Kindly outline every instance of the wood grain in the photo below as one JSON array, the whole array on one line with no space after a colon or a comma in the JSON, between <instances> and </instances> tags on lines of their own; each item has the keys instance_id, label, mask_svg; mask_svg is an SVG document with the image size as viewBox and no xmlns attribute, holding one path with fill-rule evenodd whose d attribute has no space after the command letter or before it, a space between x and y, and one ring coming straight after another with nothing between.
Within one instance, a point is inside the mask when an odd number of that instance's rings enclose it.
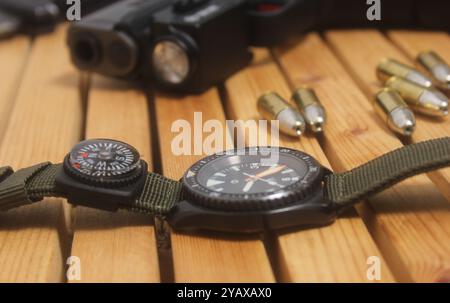
<instances>
[{"instance_id":1,"label":"wood grain","mask_svg":"<svg viewBox=\"0 0 450 303\"><path fill-rule=\"evenodd\" d=\"M301 43L289 49L275 51L282 71L274 63L266 50L257 50L254 64L231 78L226 84L228 118L258 119L254 101L261 92L272 89L287 98L295 85L312 84L327 108L330 122L325 136L320 145L310 134L298 140L281 137L281 144L311 153L325 165L330 161L336 171L347 170L400 146L400 142L373 112L369 100L379 87L373 68L381 57L389 56L411 63L417 52L425 48L432 48L450 62L449 38L447 33L392 31L385 36L377 31L332 31L325 34L328 46L315 34L308 35ZM40 37L33 42L24 36L0 42L0 165L11 165L16 169L49 160L59 163L70 148L82 138L110 137L129 142L140 150L146 160L158 168L161 163L151 163L151 126L146 98L140 89L118 81L95 76L90 93L85 126L84 105L80 97L79 75L71 65L65 43L66 27L62 26L53 34ZM449 184L450 169L428 175L439 188L440 193L426 176L419 176L402 183L357 207L360 216L351 211L331 225L323 228L274 234L274 241L268 243L279 278L284 282L366 282L367 256L381 256L382 281L401 281L450 282L450 190ZM61 199L47 199L39 204L0 214L0 282L65 282L66 257L73 255L81 258L82 282L157 282L161 280L152 221L150 217L121 212L113 214L80 207L73 210ZM201 233L190 235L173 232L171 241L176 282L274 282L275 278L263 243L260 238ZM186 169L203 155L176 156L172 153L171 142L175 135L170 129L176 119L184 119L192 123L194 112L203 112L203 122L209 119L226 120L216 88L202 95L182 98L163 95L157 96L155 105L162 167L166 176L178 179ZM449 119L436 122L418 115L419 126L413 140L418 141L450 134ZM74 234L72 250L69 246L72 230ZM75 220L71 226L71 214Z\"/></svg>"},{"instance_id":2,"label":"wood grain","mask_svg":"<svg viewBox=\"0 0 450 303\"><path fill-rule=\"evenodd\" d=\"M175 279L176 282L273 282L274 278L263 244L259 239L235 236L221 236L213 234L203 235L189 235L173 232L171 236ZM199 154L191 155L175 156L171 148L171 141L178 133L171 132L173 122L180 119L187 121L193 126L194 112L201 112L203 122L214 118L224 124L225 118L218 94L216 89L211 89L202 95L180 98L158 95L155 102L163 170L165 175L173 179L179 179L188 167L204 156ZM229 135L225 129L224 138ZM194 143L190 147L194 150Z\"/></svg>"},{"instance_id":3,"label":"wood grain","mask_svg":"<svg viewBox=\"0 0 450 303\"><path fill-rule=\"evenodd\" d=\"M326 35L328 41L366 94L368 98L373 98L374 94L380 89L380 84L375 74L376 67L383 57L390 57L411 65L415 64L383 35L376 31L353 31L349 32L341 31L333 31ZM450 136L450 117L433 119L419 114L416 114L417 124L416 130L412 137L412 142L418 142L435 138ZM439 47L437 48L448 60L449 52L450 38L437 34L425 38L427 35L418 36L417 40L426 39L424 44L418 47L418 42L415 42L415 49L432 48ZM430 173L431 178L450 202L450 169L448 168ZM409 40L402 43L408 51L412 54L417 52L412 47L413 42Z\"/></svg>"},{"instance_id":4,"label":"wood grain","mask_svg":"<svg viewBox=\"0 0 450 303\"><path fill-rule=\"evenodd\" d=\"M388 37L408 56L410 60L415 60L417 56L420 52L432 49L440 55L446 62L450 64L450 37L448 33L442 32L416 31L397 31L388 31ZM430 137L450 136L450 118L440 119L441 127L435 127L436 124L430 119L424 119L421 121L421 125L430 125L427 127L421 127L417 128L416 133L413 139L420 141ZM442 193L446 196L448 201L450 201L450 169L444 169L436 173L429 174L430 179L436 184L438 185ZM417 62L415 66L425 72L426 72L422 67L422 70Z\"/></svg>"},{"instance_id":5,"label":"wood grain","mask_svg":"<svg viewBox=\"0 0 450 303\"><path fill-rule=\"evenodd\" d=\"M364 220L393 273L396 279L400 281L450 281L450 207L442 195L426 176L421 175L407 180L388 190L369 199L367 203L362 203L356 208ZM389 151L401 147L401 143L376 116L369 101L359 89L327 46L317 34L310 34L300 43L289 49L279 50L278 55L281 66L293 85L309 84L314 86L328 112L329 124L322 143L325 153L336 171L349 170ZM370 55L374 47L362 48L360 43L347 51L351 53L348 57L357 57L357 52L367 52L366 57ZM341 32L341 36L350 36L344 41L350 41L354 32ZM362 63L352 61L350 65Z\"/></svg>"},{"instance_id":6,"label":"wood grain","mask_svg":"<svg viewBox=\"0 0 450 303\"><path fill-rule=\"evenodd\" d=\"M65 50L65 27L60 27L54 34L38 38L34 42L13 109L0 149L0 157L2 164L12 165L15 169L46 161L60 162L68 150L80 139L82 126L82 106L78 90L78 77L69 61L68 54ZM68 236L65 226L62 199L47 199L39 204L0 214L0 281L41 282L60 282L64 280L65 254Z\"/></svg>"},{"instance_id":7,"label":"wood grain","mask_svg":"<svg viewBox=\"0 0 450 303\"><path fill-rule=\"evenodd\" d=\"M350 211L346 217L337 219L336 223L326 227L311 229L281 234L276 234L277 266L281 272L282 282L368 282L366 272L368 267L366 261L371 256L379 256L382 261L382 282L393 281L392 276L372 238L360 217L356 215L355 211ZM291 94L291 89L268 51L264 49L254 49L254 60L252 65L226 81L226 86L228 98L227 109L232 119L253 120L259 120L256 104L256 99L266 91L275 91L288 100ZM303 151L314 156L323 165L331 167L314 136L309 134L299 139L280 135L280 145ZM330 129L334 125L328 125Z\"/></svg>"},{"instance_id":8,"label":"wood grain","mask_svg":"<svg viewBox=\"0 0 450 303\"><path fill-rule=\"evenodd\" d=\"M160 282L159 270L155 235L151 217L147 215L133 214L126 211L115 213L104 212L83 207L75 207L74 236L71 255L79 257L81 261L82 269L81 281L73 282ZM149 165L149 170L152 170L152 165L149 110L146 97L141 88L116 80L108 79L101 77L94 77L89 93L86 127L86 138L110 138L126 142L137 148L143 158Z\"/></svg>"},{"instance_id":9,"label":"wood grain","mask_svg":"<svg viewBox=\"0 0 450 303\"><path fill-rule=\"evenodd\" d=\"M14 101L21 82L21 77L28 58L29 51L31 43L30 39L23 37L15 38L0 42L0 66L4 72L0 72L0 138L2 137L9 120L9 116L14 104Z\"/></svg>"}]
</instances>

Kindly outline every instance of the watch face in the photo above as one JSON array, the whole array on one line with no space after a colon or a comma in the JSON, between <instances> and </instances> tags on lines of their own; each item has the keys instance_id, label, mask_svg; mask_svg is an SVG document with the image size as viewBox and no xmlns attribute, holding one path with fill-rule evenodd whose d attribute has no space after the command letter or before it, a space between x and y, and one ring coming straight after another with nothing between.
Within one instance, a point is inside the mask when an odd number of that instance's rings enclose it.
<instances>
[{"instance_id":1,"label":"watch face","mask_svg":"<svg viewBox=\"0 0 450 303\"><path fill-rule=\"evenodd\" d=\"M224 154L211 156L200 161L190 168L183 178L184 187L196 197L195 201L206 202L210 206L215 206L215 201L220 202L220 207L228 207L233 208L241 202L250 201L256 207L260 201L263 208L272 201L283 202L289 202L293 196L301 196L306 193L308 189L316 185L321 176L321 167L311 156L295 150L284 148L248 148L247 149ZM267 161L270 157L273 161Z\"/></svg>"},{"instance_id":2,"label":"watch face","mask_svg":"<svg viewBox=\"0 0 450 303\"><path fill-rule=\"evenodd\" d=\"M140 156L136 149L129 145L120 141L101 139L82 141L73 148L68 157L68 163L71 170L88 177L109 178L114 178L127 175L137 170L140 166Z\"/></svg>"}]
</instances>

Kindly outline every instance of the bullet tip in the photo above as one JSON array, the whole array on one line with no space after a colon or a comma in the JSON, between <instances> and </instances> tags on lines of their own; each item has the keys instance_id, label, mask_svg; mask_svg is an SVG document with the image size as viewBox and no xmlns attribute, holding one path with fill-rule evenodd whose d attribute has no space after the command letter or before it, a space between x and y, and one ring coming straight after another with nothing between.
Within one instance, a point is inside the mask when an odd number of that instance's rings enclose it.
<instances>
[{"instance_id":1,"label":"bullet tip","mask_svg":"<svg viewBox=\"0 0 450 303\"><path fill-rule=\"evenodd\" d=\"M422 105L422 111L426 114L433 116L446 116L448 113L449 99L441 92L437 90L433 89L434 90L429 90L425 91L419 99L420 105Z\"/></svg>"},{"instance_id":2,"label":"bullet tip","mask_svg":"<svg viewBox=\"0 0 450 303\"><path fill-rule=\"evenodd\" d=\"M403 134L406 136L410 136L414 133L415 127L414 125L408 125L410 126L406 126L404 129Z\"/></svg>"},{"instance_id":3,"label":"bullet tip","mask_svg":"<svg viewBox=\"0 0 450 303\"><path fill-rule=\"evenodd\" d=\"M324 128L324 123L322 122L317 122L312 124L311 125L311 130L316 133L319 133L323 132Z\"/></svg>"},{"instance_id":4,"label":"bullet tip","mask_svg":"<svg viewBox=\"0 0 450 303\"><path fill-rule=\"evenodd\" d=\"M429 88L433 87L433 81L429 77L425 75L420 72L413 70L415 71L412 71L407 75L406 79L412 82L420 85L424 87Z\"/></svg>"},{"instance_id":5,"label":"bullet tip","mask_svg":"<svg viewBox=\"0 0 450 303\"><path fill-rule=\"evenodd\" d=\"M413 112L409 108L403 107L399 107L390 112L390 117L388 123L389 127L398 133L405 136L411 136L415 129L416 125L416 121Z\"/></svg>"},{"instance_id":6,"label":"bullet tip","mask_svg":"<svg viewBox=\"0 0 450 303\"><path fill-rule=\"evenodd\" d=\"M411 136L415 130L415 128L416 124L414 120L409 119L404 121L402 126L401 127L403 130L403 134L406 136Z\"/></svg>"},{"instance_id":7,"label":"bullet tip","mask_svg":"<svg viewBox=\"0 0 450 303\"><path fill-rule=\"evenodd\" d=\"M449 112L449 105L447 101L444 101L441 103L440 110L442 112L443 116L447 116Z\"/></svg>"}]
</instances>

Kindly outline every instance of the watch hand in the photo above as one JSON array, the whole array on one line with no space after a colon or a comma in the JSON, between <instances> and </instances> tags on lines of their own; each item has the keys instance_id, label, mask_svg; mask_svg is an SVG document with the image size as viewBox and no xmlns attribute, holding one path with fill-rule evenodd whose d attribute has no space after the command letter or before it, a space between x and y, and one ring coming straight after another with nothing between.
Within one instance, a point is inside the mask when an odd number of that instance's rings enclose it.
<instances>
[{"instance_id":1,"label":"watch hand","mask_svg":"<svg viewBox=\"0 0 450 303\"><path fill-rule=\"evenodd\" d=\"M262 172L258 173L255 177L260 178L264 177L277 173L281 171L285 168L286 168L286 165L280 165L282 166L278 166L272 167ZM245 181L249 181L248 179Z\"/></svg>"},{"instance_id":2,"label":"watch hand","mask_svg":"<svg viewBox=\"0 0 450 303\"><path fill-rule=\"evenodd\" d=\"M277 186L281 188L283 188L283 186L273 181L268 181L270 180L263 179L255 175L251 175L246 173L242 173L246 176L250 178L248 179L256 179L262 181L271 185L273 185Z\"/></svg>"},{"instance_id":3,"label":"watch hand","mask_svg":"<svg viewBox=\"0 0 450 303\"><path fill-rule=\"evenodd\" d=\"M243 192L248 192L254 184L256 182L254 181L251 181L247 182L243 189Z\"/></svg>"}]
</instances>

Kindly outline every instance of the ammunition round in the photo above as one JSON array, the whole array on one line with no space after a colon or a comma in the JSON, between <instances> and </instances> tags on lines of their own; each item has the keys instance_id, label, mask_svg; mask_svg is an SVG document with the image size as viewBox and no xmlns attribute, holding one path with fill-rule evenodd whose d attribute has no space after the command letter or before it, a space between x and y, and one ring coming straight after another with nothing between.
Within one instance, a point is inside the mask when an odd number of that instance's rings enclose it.
<instances>
[{"instance_id":1,"label":"ammunition round","mask_svg":"<svg viewBox=\"0 0 450 303\"><path fill-rule=\"evenodd\" d=\"M418 71L411 67L392 59L383 59L377 67L377 75L380 81L384 83L390 78L394 76L401 77L425 87L432 87L433 84L431 79L427 76Z\"/></svg>"},{"instance_id":2,"label":"ammunition round","mask_svg":"<svg viewBox=\"0 0 450 303\"><path fill-rule=\"evenodd\" d=\"M288 135L293 136L300 136L304 132L305 128L305 121L299 112L289 105L282 97L272 91L261 96L258 100L258 110L264 119L271 121L274 120L279 120L279 127L280 131Z\"/></svg>"},{"instance_id":3,"label":"ammunition round","mask_svg":"<svg viewBox=\"0 0 450 303\"><path fill-rule=\"evenodd\" d=\"M409 109L407 105L399 94L394 90L390 88L384 88L376 94L375 99L374 106L376 111L387 124L390 129L402 135L407 136L411 136L415 129L416 123L414 113Z\"/></svg>"},{"instance_id":4,"label":"ammunition round","mask_svg":"<svg viewBox=\"0 0 450 303\"><path fill-rule=\"evenodd\" d=\"M432 51L426 51L420 53L417 58L418 62L427 70L431 73L440 86L446 89L450 89L450 66L436 53Z\"/></svg>"},{"instance_id":5,"label":"ammunition round","mask_svg":"<svg viewBox=\"0 0 450 303\"><path fill-rule=\"evenodd\" d=\"M312 131L316 133L323 132L327 120L325 108L322 105L320 101L312 88L306 87L302 87L295 90L293 94L292 99L295 103L306 121L307 125Z\"/></svg>"},{"instance_id":6,"label":"ammunition round","mask_svg":"<svg viewBox=\"0 0 450 303\"><path fill-rule=\"evenodd\" d=\"M436 89L426 88L404 79L397 77L392 77L386 82L386 86L397 91L400 95L414 110L432 116L444 116L448 115L449 99L442 93Z\"/></svg>"}]
</instances>

